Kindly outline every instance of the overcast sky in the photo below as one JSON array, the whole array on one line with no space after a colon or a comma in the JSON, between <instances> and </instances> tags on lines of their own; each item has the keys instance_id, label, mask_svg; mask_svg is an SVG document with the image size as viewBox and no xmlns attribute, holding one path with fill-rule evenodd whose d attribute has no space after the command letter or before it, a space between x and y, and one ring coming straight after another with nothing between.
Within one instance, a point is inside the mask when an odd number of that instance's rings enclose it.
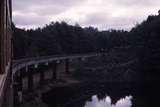
<instances>
[{"instance_id":1,"label":"overcast sky","mask_svg":"<svg viewBox=\"0 0 160 107\"><path fill-rule=\"evenodd\" d=\"M13 0L13 20L17 27L24 28L32 28L41 27L45 25L46 24L48 24L52 21L65 21L70 24L74 25L75 23L79 23L82 27L92 26L96 27L101 30L116 29L123 29L128 30L138 23L142 22L143 20L147 18L148 15L155 14L153 15L158 14L158 10L160 9L160 0Z\"/></svg>"}]
</instances>

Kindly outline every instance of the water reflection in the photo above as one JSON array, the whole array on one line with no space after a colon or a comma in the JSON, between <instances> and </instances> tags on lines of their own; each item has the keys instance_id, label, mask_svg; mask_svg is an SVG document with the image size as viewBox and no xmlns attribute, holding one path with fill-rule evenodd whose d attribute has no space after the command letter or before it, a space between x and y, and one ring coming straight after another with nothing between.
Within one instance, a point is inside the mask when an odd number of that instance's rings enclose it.
<instances>
[{"instance_id":1,"label":"water reflection","mask_svg":"<svg viewBox=\"0 0 160 107\"><path fill-rule=\"evenodd\" d=\"M111 98L108 96L105 98L101 100L98 99L96 95L95 95L93 96L92 97L92 101L87 101L84 107L131 107L132 106L132 102L131 99L132 101L132 96L127 96L124 98L122 98L119 100L114 104L112 104Z\"/></svg>"}]
</instances>

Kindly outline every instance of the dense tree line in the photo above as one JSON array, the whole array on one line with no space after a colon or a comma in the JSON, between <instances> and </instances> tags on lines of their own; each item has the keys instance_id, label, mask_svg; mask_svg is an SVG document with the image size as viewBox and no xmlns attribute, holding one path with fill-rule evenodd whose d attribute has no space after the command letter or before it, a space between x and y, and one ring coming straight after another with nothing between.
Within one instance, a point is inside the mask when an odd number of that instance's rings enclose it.
<instances>
[{"instance_id":1,"label":"dense tree line","mask_svg":"<svg viewBox=\"0 0 160 107\"><path fill-rule=\"evenodd\" d=\"M136 47L137 55L138 58L140 63L140 71L143 71L146 75L143 76L149 76L149 78L153 77L154 79L156 74L157 78L159 78L160 74L160 13L159 11L159 15L152 15L147 18L148 19L142 22L142 23L138 25L130 31L130 35L132 44L132 46Z\"/></svg>"},{"instance_id":2,"label":"dense tree line","mask_svg":"<svg viewBox=\"0 0 160 107\"><path fill-rule=\"evenodd\" d=\"M14 46L14 58L17 59L24 57L29 57L34 56L34 57L38 56L42 56L58 54L67 54L82 53L95 52L99 52L103 50L107 50L113 47L125 45L127 45L127 39L126 39L128 32L124 31L118 31L114 30L108 31L104 31L100 32L95 28L91 27L83 28L78 25L73 26L68 24L64 22L58 23L60 22L53 22L44 27L33 30L25 30L19 29L14 27L14 34L13 38Z\"/></svg>"},{"instance_id":3,"label":"dense tree line","mask_svg":"<svg viewBox=\"0 0 160 107\"><path fill-rule=\"evenodd\" d=\"M27 30L19 29L13 26L14 32L13 40L14 46L14 57L15 59L19 59L25 57L35 57L39 56L67 54L82 53L108 51L114 47L121 47L130 46L134 48L137 53L137 56L139 60L140 66L140 70L150 74L159 74L160 68L159 63L160 65L160 14L158 15L152 15L147 18L148 19L142 22L142 23L137 25L130 31L117 30L99 31L98 29L91 27L84 28L80 27L77 23L75 26L67 24L68 23L62 22L53 22L46 26L42 28L40 28L33 30Z\"/></svg>"}]
</instances>

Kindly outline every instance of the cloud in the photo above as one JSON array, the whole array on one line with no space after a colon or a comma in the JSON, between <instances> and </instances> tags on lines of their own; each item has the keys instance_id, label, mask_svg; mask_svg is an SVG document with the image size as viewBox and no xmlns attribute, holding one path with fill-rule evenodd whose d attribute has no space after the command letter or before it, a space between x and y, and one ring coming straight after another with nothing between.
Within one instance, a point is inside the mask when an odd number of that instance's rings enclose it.
<instances>
[{"instance_id":1,"label":"cloud","mask_svg":"<svg viewBox=\"0 0 160 107\"><path fill-rule=\"evenodd\" d=\"M159 4L160 2L159 0L153 0L155 1L151 0L117 0L119 1L115 0L112 0L113 3L123 6L128 6L126 7L131 6L131 7L134 6L143 6L141 7L146 6L144 7L149 6L154 6Z\"/></svg>"},{"instance_id":2,"label":"cloud","mask_svg":"<svg viewBox=\"0 0 160 107\"><path fill-rule=\"evenodd\" d=\"M21 27L34 26L41 26L45 24L47 24L51 21L65 21L69 23L70 24L75 24L76 22L83 26L88 26L93 25L91 26L97 27L102 30L114 28L112 29L130 29L137 23L139 23L146 19L148 15L153 14L157 14L157 13L159 9L160 1L158 0L105 0L54 0L14 0L13 3L13 20L17 26Z\"/></svg>"},{"instance_id":3,"label":"cloud","mask_svg":"<svg viewBox=\"0 0 160 107\"><path fill-rule=\"evenodd\" d=\"M45 24L50 22L50 18L49 17L44 15L45 16L40 16L34 13L27 13L27 14L19 12L14 12L13 15L14 15L13 19L16 24L16 26L22 28L29 29L33 28L34 29L38 27L44 26Z\"/></svg>"},{"instance_id":4,"label":"cloud","mask_svg":"<svg viewBox=\"0 0 160 107\"><path fill-rule=\"evenodd\" d=\"M72 6L77 4L78 3L80 2L77 0L14 0L13 3L13 7L15 11L26 12L35 12L43 10L45 10L45 12L52 11L52 13L59 11L63 11L67 10L67 9L72 7ZM83 3L83 0L82 1Z\"/></svg>"}]
</instances>

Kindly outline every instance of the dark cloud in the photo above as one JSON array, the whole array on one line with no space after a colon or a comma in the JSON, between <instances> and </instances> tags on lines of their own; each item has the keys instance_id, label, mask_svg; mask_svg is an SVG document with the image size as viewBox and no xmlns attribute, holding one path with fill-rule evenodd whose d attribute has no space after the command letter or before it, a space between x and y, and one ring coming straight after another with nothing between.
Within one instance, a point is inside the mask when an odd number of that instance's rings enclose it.
<instances>
[{"instance_id":1,"label":"dark cloud","mask_svg":"<svg viewBox=\"0 0 160 107\"><path fill-rule=\"evenodd\" d=\"M75 22L77 22L81 25L85 26L89 26L91 25L97 27L101 29L108 29L112 28L119 29L129 29L135 25L136 23L140 23L143 20L150 14L154 14L158 11L160 3L160 0L13 0L13 20L15 24L21 27L24 26L24 27L31 26L41 26L45 24L47 24L51 21L59 21L63 20L68 22L72 22L69 24L75 24Z\"/></svg>"},{"instance_id":2,"label":"dark cloud","mask_svg":"<svg viewBox=\"0 0 160 107\"><path fill-rule=\"evenodd\" d=\"M30 25L28 26L35 25L33 26L38 25L36 26L49 23L50 19L50 17L54 15L61 14L61 13L66 11L70 8L75 5L79 2L81 1L77 0L14 0L13 3L13 19L16 24L16 25L21 26L25 25L23 26Z\"/></svg>"}]
</instances>

